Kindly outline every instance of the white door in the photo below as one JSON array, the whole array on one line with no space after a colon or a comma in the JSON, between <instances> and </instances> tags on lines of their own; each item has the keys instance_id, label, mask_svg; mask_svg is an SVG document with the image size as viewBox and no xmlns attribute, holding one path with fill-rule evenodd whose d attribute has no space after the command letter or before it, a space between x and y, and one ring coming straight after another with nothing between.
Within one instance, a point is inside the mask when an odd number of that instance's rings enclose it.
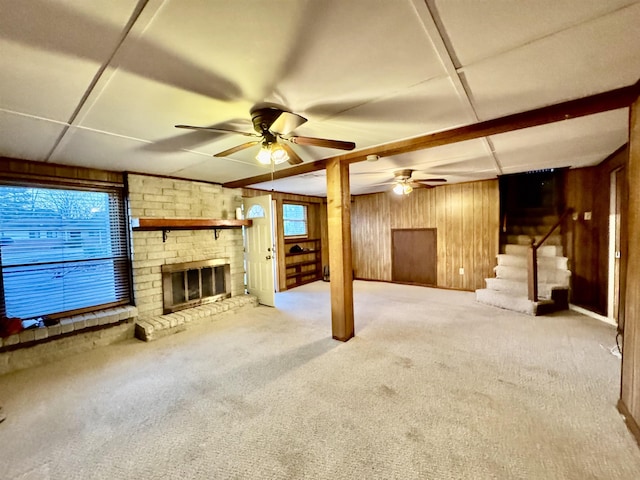
<instances>
[{"instance_id":1,"label":"white door","mask_svg":"<svg viewBox=\"0 0 640 480\"><path fill-rule=\"evenodd\" d=\"M253 220L252 226L245 229L245 258L247 277L247 289L250 294L257 296L260 304L271 306L275 306L274 269L274 250L271 194L262 196L243 199L244 205L245 218Z\"/></svg>"}]
</instances>

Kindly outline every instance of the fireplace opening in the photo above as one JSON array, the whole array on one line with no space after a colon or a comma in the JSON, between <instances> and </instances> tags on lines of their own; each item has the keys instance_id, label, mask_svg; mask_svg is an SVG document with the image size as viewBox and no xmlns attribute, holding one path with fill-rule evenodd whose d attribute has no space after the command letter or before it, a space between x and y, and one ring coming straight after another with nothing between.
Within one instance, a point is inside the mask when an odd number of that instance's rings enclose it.
<instances>
[{"instance_id":1,"label":"fireplace opening","mask_svg":"<svg viewBox=\"0 0 640 480\"><path fill-rule=\"evenodd\" d=\"M221 299L230 297L230 266L224 259L195 262L189 262L162 266L163 294L163 309L165 314L217 301Z\"/></svg>"}]
</instances>

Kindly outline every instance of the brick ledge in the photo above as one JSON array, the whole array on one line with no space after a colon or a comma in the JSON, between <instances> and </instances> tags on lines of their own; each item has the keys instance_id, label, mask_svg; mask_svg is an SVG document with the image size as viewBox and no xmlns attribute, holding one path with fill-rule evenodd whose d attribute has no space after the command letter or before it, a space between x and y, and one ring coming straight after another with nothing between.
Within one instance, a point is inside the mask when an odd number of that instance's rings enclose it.
<instances>
[{"instance_id":1,"label":"brick ledge","mask_svg":"<svg viewBox=\"0 0 640 480\"><path fill-rule=\"evenodd\" d=\"M136 338L148 342L164 336L185 330L188 324L199 320L208 318L229 311L234 311L246 306L258 306L258 300L256 296L247 294L245 295L240 295L204 305L183 310L173 313L160 316L139 318L136 322L135 329L135 334Z\"/></svg>"},{"instance_id":2,"label":"brick ledge","mask_svg":"<svg viewBox=\"0 0 640 480\"><path fill-rule=\"evenodd\" d=\"M137 317L137 308L133 306L123 306L87 313L61 319L59 324L47 327L33 328L24 330L18 334L8 336L0 339L0 353L3 352L28 347L67 336L75 333L96 330L128 321Z\"/></svg>"}]
</instances>

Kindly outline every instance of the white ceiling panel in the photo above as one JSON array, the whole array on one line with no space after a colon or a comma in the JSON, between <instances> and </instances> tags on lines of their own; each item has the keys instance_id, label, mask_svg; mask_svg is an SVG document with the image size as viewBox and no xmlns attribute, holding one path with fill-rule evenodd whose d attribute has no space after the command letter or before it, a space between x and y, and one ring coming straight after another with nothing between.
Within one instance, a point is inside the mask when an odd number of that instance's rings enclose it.
<instances>
[{"instance_id":1,"label":"white ceiling panel","mask_svg":"<svg viewBox=\"0 0 640 480\"><path fill-rule=\"evenodd\" d=\"M466 98L461 98L449 76L445 76L419 83L396 94L344 110L323 122L310 121L297 130L300 134L313 136L326 135L356 142L358 148L384 143L401 138L407 138L472 123L473 117ZM310 118L324 115L334 109L334 105L319 105L306 110Z\"/></svg>"},{"instance_id":2,"label":"white ceiling panel","mask_svg":"<svg viewBox=\"0 0 640 480\"><path fill-rule=\"evenodd\" d=\"M145 143L134 139L99 132L72 127L52 156L51 161L55 163L93 168L98 168L115 171L131 171L143 173L154 173L162 175L170 175L177 170L202 161L207 157L199 154L181 151L170 153L149 152Z\"/></svg>"},{"instance_id":3,"label":"white ceiling panel","mask_svg":"<svg viewBox=\"0 0 640 480\"><path fill-rule=\"evenodd\" d=\"M171 173L171 176L176 176L182 178L207 181L217 183L222 183L232 181L241 178L245 178L263 174L269 172L268 167L266 168L254 163L249 164L241 162L237 162L227 159L219 159L208 156L198 156L202 161L187 166Z\"/></svg>"},{"instance_id":4,"label":"white ceiling panel","mask_svg":"<svg viewBox=\"0 0 640 480\"><path fill-rule=\"evenodd\" d=\"M237 127L247 131L252 131L249 114L250 104L243 102L225 102L184 90L168 83L145 77L121 69L112 73L109 80L86 108L79 120L79 125L89 128L119 134L150 141L157 141L184 134L184 130L174 129L176 124L193 124L203 126ZM215 133L208 136L213 140L221 137ZM175 78L172 83L180 83Z\"/></svg>"},{"instance_id":5,"label":"white ceiling panel","mask_svg":"<svg viewBox=\"0 0 640 480\"><path fill-rule=\"evenodd\" d=\"M0 150L3 156L44 162L66 125L42 119L0 110Z\"/></svg>"},{"instance_id":6,"label":"white ceiling panel","mask_svg":"<svg viewBox=\"0 0 640 480\"><path fill-rule=\"evenodd\" d=\"M640 2L632 6L595 20L544 38L505 53L474 64L463 69L478 116L482 119L494 118L508 114L585 96L636 83L640 70L640 35L636 34L640 22Z\"/></svg>"},{"instance_id":7,"label":"white ceiling panel","mask_svg":"<svg viewBox=\"0 0 640 480\"><path fill-rule=\"evenodd\" d=\"M44 0L0 0L0 92L0 108L67 122L100 68L109 58L137 2L133 0L114 0L101 6L81 0L66 1Z\"/></svg>"},{"instance_id":8,"label":"white ceiling panel","mask_svg":"<svg viewBox=\"0 0 640 480\"><path fill-rule=\"evenodd\" d=\"M575 168L594 165L600 162L617 149L628 141L628 109L625 108L608 112L511 132L490 137L505 174L533 170L549 168L571 167Z\"/></svg>"},{"instance_id":9,"label":"white ceiling panel","mask_svg":"<svg viewBox=\"0 0 640 480\"><path fill-rule=\"evenodd\" d=\"M637 3L637 0L529 0L525 1L503 0L480 1L476 0L427 0L432 12L444 27L458 66L466 66L525 45L560 31L566 30Z\"/></svg>"},{"instance_id":10,"label":"white ceiling panel","mask_svg":"<svg viewBox=\"0 0 640 480\"><path fill-rule=\"evenodd\" d=\"M264 182L251 186L255 188L267 191L275 191L289 193L294 193L302 195L319 196L323 197L326 196L326 172L323 170L284 179Z\"/></svg>"}]
</instances>

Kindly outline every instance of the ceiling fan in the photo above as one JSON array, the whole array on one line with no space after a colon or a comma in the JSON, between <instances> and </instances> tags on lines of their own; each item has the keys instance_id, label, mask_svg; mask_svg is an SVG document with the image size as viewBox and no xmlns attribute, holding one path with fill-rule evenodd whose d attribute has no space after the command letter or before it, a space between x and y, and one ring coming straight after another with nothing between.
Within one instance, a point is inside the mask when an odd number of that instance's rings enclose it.
<instances>
[{"instance_id":1,"label":"ceiling fan","mask_svg":"<svg viewBox=\"0 0 640 480\"><path fill-rule=\"evenodd\" d=\"M394 171L394 180L391 182L387 182L387 184L393 184L392 191L398 195L407 195L411 193L414 188L433 188L433 183L444 183L448 180L441 178L412 179L412 174L415 170L407 169Z\"/></svg>"},{"instance_id":2,"label":"ceiling fan","mask_svg":"<svg viewBox=\"0 0 640 480\"><path fill-rule=\"evenodd\" d=\"M261 147L256 157L261 164L269 165L273 163L278 164L285 162L294 165L304 162L287 142L295 144L339 149L344 150L352 150L356 147L354 142L291 135L291 132L301 125L307 122L306 118L273 104L258 104L251 109L250 114L254 129L257 133L240 131L214 127L202 127L186 125L175 125L176 128L225 133L233 133L258 139L247 142L215 154L214 157L224 157L261 143Z\"/></svg>"}]
</instances>

